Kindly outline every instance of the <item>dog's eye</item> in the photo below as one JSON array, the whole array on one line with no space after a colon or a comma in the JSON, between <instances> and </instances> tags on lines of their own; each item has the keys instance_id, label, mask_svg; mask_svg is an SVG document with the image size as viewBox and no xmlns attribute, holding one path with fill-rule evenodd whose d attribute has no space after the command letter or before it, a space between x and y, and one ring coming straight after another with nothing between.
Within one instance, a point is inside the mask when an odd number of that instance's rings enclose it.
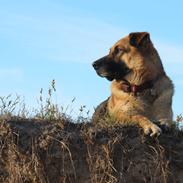
<instances>
[{"instance_id":1,"label":"dog's eye","mask_svg":"<svg viewBox=\"0 0 183 183\"><path fill-rule=\"evenodd\" d=\"M123 54L124 53L124 49L117 46L116 46L114 50L114 55Z\"/></svg>"}]
</instances>

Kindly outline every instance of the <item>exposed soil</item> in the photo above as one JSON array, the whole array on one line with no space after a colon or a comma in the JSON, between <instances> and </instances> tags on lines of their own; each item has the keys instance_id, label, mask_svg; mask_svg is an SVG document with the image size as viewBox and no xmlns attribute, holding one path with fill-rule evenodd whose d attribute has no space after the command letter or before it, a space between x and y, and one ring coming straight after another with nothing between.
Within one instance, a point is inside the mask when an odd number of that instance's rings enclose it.
<instances>
[{"instance_id":1,"label":"exposed soil","mask_svg":"<svg viewBox=\"0 0 183 183\"><path fill-rule=\"evenodd\" d=\"M8 120L1 120L0 125L0 182L5 183L95 183L146 183L164 183L168 182L173 183L179 183L183 182L183 132L175 129L165 133L156 138L153 138L144 136L142 130L137 127L123 127L119 126L107 127L102 127L98 125L93 125L89 123L76 124L72 123L65 119L58 121L52 121L20 119L10 119Z\"/></svg>"}]
</instances>

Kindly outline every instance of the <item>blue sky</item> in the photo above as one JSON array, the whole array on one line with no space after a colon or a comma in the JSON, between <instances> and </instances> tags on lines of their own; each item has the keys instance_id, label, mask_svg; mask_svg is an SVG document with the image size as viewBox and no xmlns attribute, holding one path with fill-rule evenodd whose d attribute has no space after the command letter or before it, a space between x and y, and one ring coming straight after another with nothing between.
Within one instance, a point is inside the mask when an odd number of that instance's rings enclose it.
<instances>
[{"instance_id":1,"label":"blue sky","mask_svg":"<svg viewBox=\"0 0 183 183\"><path fill-rule=\"evenodd\" d=\"M183 5L183 1L158 0L150 1L141 0L137 1L126 1L118 0L114 1L80 0L75 1L73 0L33 0L29 1L17 0L15 1L11 0L3 1L0 2L0 79L1 85L0 96L17 93L25 98L26 103L30 106L36 106L40 88L47 89L51 80L55 78L57 90L56 99L59 104L65 106L71 103L72 99L76 96L76 101L73 108L76 109L85 104L92 112L93 107L109 96L110 92L110 83L106 80L97 76L91 65L92 62L106 54L111 46L119 39L131 32L138 31L147 31L151 34L151 38L161 57L166 71L173 81L175 86L175 92L173 106L175 116L183 112L182 105L183 99L182 95L183 85L183 20L183 13L182 9Z\"/></svg>"}]
</instances>

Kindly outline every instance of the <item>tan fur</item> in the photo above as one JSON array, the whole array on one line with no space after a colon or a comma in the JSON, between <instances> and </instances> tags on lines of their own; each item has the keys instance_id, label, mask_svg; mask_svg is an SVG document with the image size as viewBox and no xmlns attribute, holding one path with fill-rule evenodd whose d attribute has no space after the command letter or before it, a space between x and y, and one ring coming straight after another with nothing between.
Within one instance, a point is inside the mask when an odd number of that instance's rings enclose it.
<instances>
[{"instance_id":1,"label":"tan fur","mask_svg":"<svg viewBox=\"0 0 183 183\"><path fill-rule=\"evenodd\" d=\"M107 109L110 115L116 119L120 123L131 123L137 124L144 129L145 134L151 134L151 136L161 134L161 129L153 122L158 122L165 125L170 126L172 121L172 108L171 108L173 92L173 85L171 81L165 73L159 56L156 50L151 42L141 46L141 52L137 47L131 46L129 42L130 36L127 36L116 43L111 49L109 55L113 53L116 46L126 51L116 55L118 62L123 61L133 71L128 74L121 80L113 80L111 86L111 95L108 101L107 105ZM121 88L122 84L124 81L123 79L127 80L131 84L140 85L147 81L154 80L153 88L147 89L140 93L138 93L136 97L133 93L128 93L124 92Z\"/></svg>"}]
</instances>

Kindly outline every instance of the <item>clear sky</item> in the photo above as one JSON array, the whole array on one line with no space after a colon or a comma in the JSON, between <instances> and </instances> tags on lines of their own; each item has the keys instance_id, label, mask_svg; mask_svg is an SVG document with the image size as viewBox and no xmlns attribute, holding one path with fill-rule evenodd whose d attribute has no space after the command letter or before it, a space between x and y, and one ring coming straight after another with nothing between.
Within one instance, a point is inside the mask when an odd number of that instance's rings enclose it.
<instances>
[{"instance_id":1,"label":"clear sky","mask_svg":"<svg viewBox=\"0 0 183 183\"><path fill-rule=\"evenodd\" d=\"M106 80L97 76L91 65L93 61L103 56L108 52L111 45L124 36L131 32L140 31L148 31L155 46L158 50L166 71L173 81L175 88L173 107L175 115L183 113L183 98L182 94L183 88L183 1L173 0L148 0L129 1L117 0L114 1L104 0L33 0L29 1L17 0L0 0L0 84L1 82L0 96L16 93L24 97L29 106L35 106L41 88L47 89L51 80L55 78L57 89L57 102L65 106L71 103L72 99L76 96L75 109L80 107L80 105L86 105L92 112L92 108L108 97L110 93L110 83Z\"/></svg>"}]
</instances>

